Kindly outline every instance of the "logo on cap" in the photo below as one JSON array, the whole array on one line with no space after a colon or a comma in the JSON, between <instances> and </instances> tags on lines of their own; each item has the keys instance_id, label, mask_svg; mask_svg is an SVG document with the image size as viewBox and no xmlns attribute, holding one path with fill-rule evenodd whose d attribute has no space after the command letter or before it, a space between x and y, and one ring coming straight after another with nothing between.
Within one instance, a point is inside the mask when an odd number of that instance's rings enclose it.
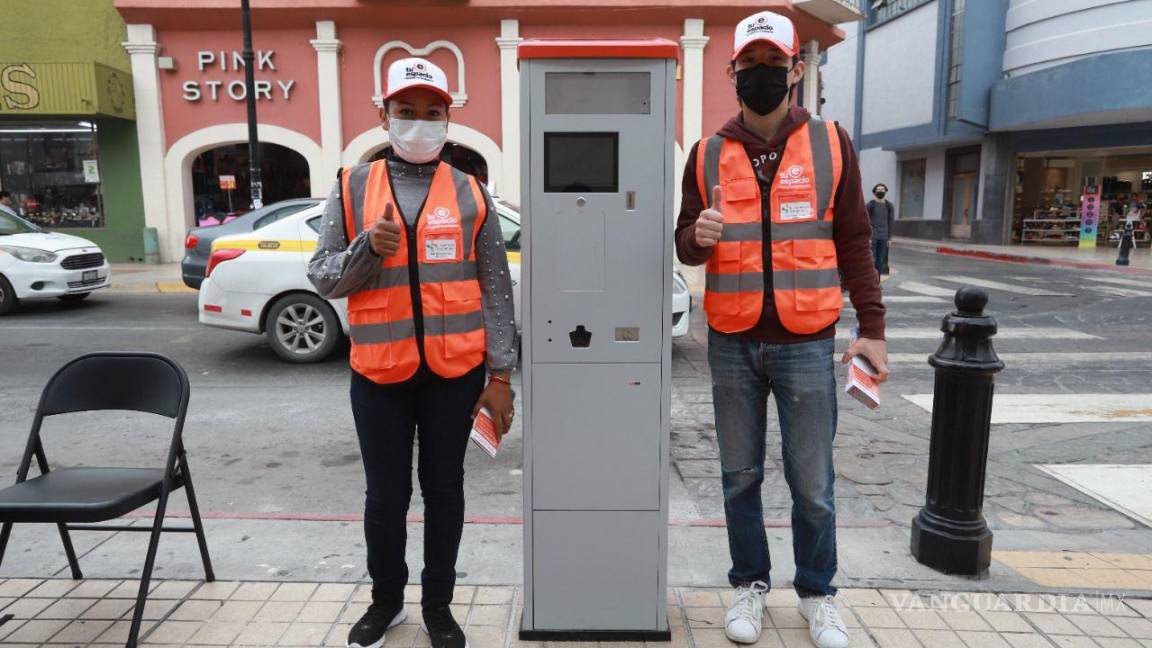
<instances>
[{"instance_id":1,"label":"logo on cap","mask_svg":"<svg viewBox=\"0 0 1152 648\"><path fill-rule=\"evenodd\" d=\"M428 82L429 83L434 83L434 79L431 73L427 71L425 66L421 63L417 63L414 65L405 68L405 80L411 80L415 79Z\"/></svg>"},{"instance_id":2,"label":"logo on cap","mask_svg":"<svg viewBox=\"0 0 1152 648\"><path fill-rule=\"evenodd\" d=\"M750 35L758 33L767 33L771 34L774 33L774 29L773 25L767 23L767 17L761 15L755 23L749 23L746 31L746 35Z\"/></svg>"}]
</instances>

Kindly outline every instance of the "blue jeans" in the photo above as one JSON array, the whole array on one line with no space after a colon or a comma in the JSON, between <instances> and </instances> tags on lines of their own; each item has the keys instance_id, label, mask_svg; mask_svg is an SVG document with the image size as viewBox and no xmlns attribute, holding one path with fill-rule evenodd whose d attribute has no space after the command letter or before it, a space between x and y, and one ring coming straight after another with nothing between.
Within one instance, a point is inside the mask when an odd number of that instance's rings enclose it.
<instances>
[{"instance_id":1,"label":"blue jeans","mask_svg":"<svg viewBox=\"0 0 1152 648\"><path fill-rule=\"evenodd\" d=\"M833 339L786 345L760 343L738 336L725 335L710 330L708 354L712 375L716 427L721 461L723 490L732 567L728 578L733 587L759 580L768 583L771 564L764 525L761 492L765 464L768 396L774 393L780 422L784 473L793 501L791 520L796 571L793 585L800 596L829 595L837 591L831 584L837 569L834 487L833 444L837 422L837 409Z\"/></svg>"},{"instance_id":2,"label":"blue jeans","mask_svg":"<svg viewBox=\"0 0 1152 648\"><path fill-rule=\"evenodd\" d=\"M888 261L889 255L889 239L874 239L872 243L874 259L874 263L878 273L883 274L889 271Z\"/></svg>"}]
</instances>

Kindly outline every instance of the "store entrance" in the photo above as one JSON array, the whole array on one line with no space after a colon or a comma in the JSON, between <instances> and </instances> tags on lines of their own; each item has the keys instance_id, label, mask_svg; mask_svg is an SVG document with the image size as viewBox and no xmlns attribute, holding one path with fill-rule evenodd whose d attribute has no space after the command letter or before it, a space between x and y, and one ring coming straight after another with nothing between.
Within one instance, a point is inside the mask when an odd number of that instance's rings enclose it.
<instances>
[{"instance_id":1,"label":"store entrance","mask_svg":"<svg viewBox=\"0 0 1152 648\"><path fill-rule=\"evenodd\" d=\"M248 144L234 144L218 147L201 153L192 163L192 178L196 226L221 224L251 209ZM263 200L264 205L292 198L307 197L311 195L309 166L305 158L294 150L275 144L260 144L262 164Z\"/></svg>"},{"instance_id":2,"label":"store entrance","mask_svg":"<svg viewBox=\"0 0 1152 648\"><path fill-rule=\"evenodd\" d=\"M953 177L953 195L951 221L951 230L950 234L952 238L965 239L971 238L971 228L972 216L975 211L977 203L977 173L957 173Z\"/></svg>"}]
</instances>

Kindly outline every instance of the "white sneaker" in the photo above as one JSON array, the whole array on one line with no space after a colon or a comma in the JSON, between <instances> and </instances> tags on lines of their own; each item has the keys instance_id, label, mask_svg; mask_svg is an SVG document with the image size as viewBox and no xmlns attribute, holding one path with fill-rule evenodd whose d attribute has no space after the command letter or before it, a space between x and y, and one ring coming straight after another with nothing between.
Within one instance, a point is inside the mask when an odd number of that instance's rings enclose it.
<instances>
[{"instance_id":1,"label":"white sneaker","mask_svg":"<svg viewBox=\"0 0 1152 648\"><path fill-rule=\"evenodd\" d=\"M752 644L759 640L762 628L762 619L764 611L764 596L769 590L768 584L761 581L756 581L747 586L737 587L735 591L735 602L725 613L725 634L733 642L744 644Z\"/></svg>"},{"instance_id":2,"label":"white sneaker","mask_svg":"<svg viewBox=\"0 0 1152 648\"><path fill-rule=\"evenodd\" d=\"M820 648L846 648L850 643L846 627L834 603L834 596L802 597L799 602L799 610L801 614L810 624L810 635L815 644Z\"/></svg>"}]
</instances>

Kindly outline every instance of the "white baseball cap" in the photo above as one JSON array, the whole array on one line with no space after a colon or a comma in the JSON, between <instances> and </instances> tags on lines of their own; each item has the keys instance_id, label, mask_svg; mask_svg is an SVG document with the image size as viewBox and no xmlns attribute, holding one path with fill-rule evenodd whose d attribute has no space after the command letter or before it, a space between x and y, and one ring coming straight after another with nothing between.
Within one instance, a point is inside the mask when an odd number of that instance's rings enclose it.
<instances>
[{"instance_id":1,"label":"white baseball cap","mask_svg":"<svg viewBox=\"0 0 1152 648\"><path fill-rule=\"evenodd\" d=\"M736 28L734 37L733 60L737 58L750 44L761 41L769 43L788 56L795 56L799 48L798 39L794 25L790 19L782 15L768 11L763 11L748 17L739 23Z\"/></svg>"},{"instance_id":2,"label":"white baseball cap","mask_svg":"<svg viewBox=\"0 0 1152 648\"><path fill-rule=\"evenodd\" d=\"M422 88L430 90L438 94L450 105L454 101L448 90L448 85L446 75L442 69L425 59L413 57L398 60L390 65L388 73L388 81L386 94L383 100L388 100L400 92L413 88Z\"/></svg>"}]
</instances>

